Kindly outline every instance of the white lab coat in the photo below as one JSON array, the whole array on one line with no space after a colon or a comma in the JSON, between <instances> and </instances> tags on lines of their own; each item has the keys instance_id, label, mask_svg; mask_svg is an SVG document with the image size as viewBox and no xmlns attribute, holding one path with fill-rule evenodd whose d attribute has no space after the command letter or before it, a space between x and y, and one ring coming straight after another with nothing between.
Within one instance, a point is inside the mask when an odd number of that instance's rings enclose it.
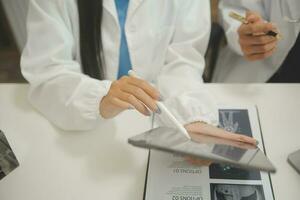
<instances>
[{"instance_id":1,"label":"white lab coat","mask_svg":"<svg viewBox=\"0 0 300 200\"><path fill-rule=\"evenodd\" d=\"M30 83L29 101L51 121L62 129L71 130L86 130L91 129L104 120L99 114L99 103L109 90L111 82L117 77L119 59L120 31L114 0L104 0L102 31L104 54L106 69L106 80L102 81L96 80L82 74L80 58L79 35L78 14L76 0L31 0L28 15L28 41L22 56L21 66L23 74ZM217 120L217 110L212 98L202 87L203 83L201 79L204 67L204 54L208 44L210 29L210 9L208 0L130 0L127 20L125 28L132 65L134 70L145 79L154 83L165 98L165 104L182 124L199 121L216 124Z\"/></svg>"},{"instance_id":2,"label":"white lab coat","mask_svg":"<svg viewBox=\"0 0 300 200\"><path fill-rule=\"evenodd\" d=\"M299 33L300 27L300 23L290 23L284 20L280 7L280 1L286 1L284 0L222 0L219 5L220 13L220 21L224 28L229 45L222 49L219 58L213 78L213 82L247 83L255 82L262 83L268 81L279 68L285 59L296 40ZM233 19L228 16L231 11L237 12L243 15L245 15L246 10L250 10L258 12L262 15L265 20L275 23L278 27L284 38L278 43L278 48L274 54L269 58L259 61L252 62L246 60L243 56L240 45L238 41L239 39L237 31L241 23ZM299 12L300 8L300 2L296 5L290 5L292 9L291 12Z\"/></svg>"}]
</instances>

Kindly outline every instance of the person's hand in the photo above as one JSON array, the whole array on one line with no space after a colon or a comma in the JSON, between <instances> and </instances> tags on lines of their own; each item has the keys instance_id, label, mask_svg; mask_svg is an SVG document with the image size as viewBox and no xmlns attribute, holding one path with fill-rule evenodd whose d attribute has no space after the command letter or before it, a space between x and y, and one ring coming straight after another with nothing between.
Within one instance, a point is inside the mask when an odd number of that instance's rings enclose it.
<instances>
[{"instance_id":1,"label":"person's hand","mask_svg":"<svg viewBox=\"0 0 300 200\"><path fill-rule=\"evenodd\" d=\"M150 112L148 108L154 112L159 112L158 108L155 102L160 99L160 94L155 88L145 81L134 77L125 76L120 79L113 82L110 89L108 93L102 100L99 107L101 116L106 119L114 117L125 110L130 109L135 109L146 116L150 116Z\"/></svg>"},{"instance_id":2,"label":"person's hand","mask_svg":"<svg viewBox=\"0 0 300 200\"><path fill-rule=\"evenodd\" d=\"M241 146L240 142L247 144L249 144L244 146L246 147L247 145L254 146L258 145L256 139L247 136L243 134L239 134L226 131L226 130L216 127L212 125L201 122L195 122L187 125L185 127L188 132L193 140L199 142L204 141L202 142L210 143L211 141L210 137L211 138L215 137L215 139L211 140L215 143L221 142L225 143L224 142L229 144L236 143L237 146Z\"/></svg>"},{"instance_id":3,"label":"person's hand","mask_svg":"<svg viewBox=\"0 0 300 200\"><path fill-rule=\"evenodd\" d=\"M232 137L232 133L230 133L224 130L202 122L196 122L185 125L185 129L187 130L193 141L199 143L199 144L203 143L208 144L216 144L233 146L238 148L247 149L255 149L256 147L255 145L243 142L241 141L248 141L249 138L246 136L238 134L234 135L235 137L231 138L231 137L224 138L224 133L227 135L231 135ZM205 160L199 159L192 157L187 156L185 159L187 162L193 165L202 166L208 166L212 164L212 160ZM218 133L221 133L220 137L218 137Z\"/></svg>"},{"instance_id":4,"label":"person's hand","mask_svg":"<svg viewBox=\"0 0 300 200\"><path fill-rule=\"evenodd\" d=\"M238 31L239 37L239 42L244 55L247 60L252 61L261 60L271 56L275 51L277 46L278 40L276 37L265 35L270 31L278 32L278 31L274 24L265 22L259 14L254 12L247 12L246 20L248 21L248 24L243 24L239 27Z\"/></svg>"},{"instance_id":5,"label":"person's hand","mask_svg":"<svg viewBox=\"0 0 300 200\"><path fill-rule=\"evenodd\" d=\"M186 158L185 156L185 159L189 164L197 166L210 166L213 162L209 160L203 160L192 157L187 156Z\"/></svg>"},{"instance_id":6,"label":"person's hand","mask_svg":"<svg viewBox=\"0 0 300 200\"><path fill-rule=\"evenodd\" d=\"M191 156L186 156L185 159L189 164L197 166L209 166L213 163L212 162L211 160L206 160L195 158ZM195 138L195 133L192 131L195 131L195 124L200 124L200 125L204 123L200 122L196 122L194 123L193 123L185 125L185 128L189 133L191 137L194 141L196 141Z\"/></svg>"}]
</instances>

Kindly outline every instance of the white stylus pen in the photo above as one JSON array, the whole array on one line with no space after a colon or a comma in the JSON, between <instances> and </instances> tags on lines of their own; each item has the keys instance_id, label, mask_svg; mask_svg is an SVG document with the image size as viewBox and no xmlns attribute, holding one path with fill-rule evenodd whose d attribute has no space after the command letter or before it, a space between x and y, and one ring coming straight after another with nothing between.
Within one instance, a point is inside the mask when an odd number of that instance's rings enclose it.
<instances>
[{"instance_id":1,"label":"white stylus pen","mask_svg":"<svg viewBox=\"0 0 300 200\"><path fill-rule=\"evenodd\" d=\"M189 139L191 139L190 135L188 133L182 124L178 122L178 121L167 108L162 102L156 101L158 102L156 102L159 109L166 114L166 115L169 119L177 128L181 132ZM135 71L131 70L128 73L129 75L133 77L140 78L136 73Z\"/></svg>"}]
</instances>

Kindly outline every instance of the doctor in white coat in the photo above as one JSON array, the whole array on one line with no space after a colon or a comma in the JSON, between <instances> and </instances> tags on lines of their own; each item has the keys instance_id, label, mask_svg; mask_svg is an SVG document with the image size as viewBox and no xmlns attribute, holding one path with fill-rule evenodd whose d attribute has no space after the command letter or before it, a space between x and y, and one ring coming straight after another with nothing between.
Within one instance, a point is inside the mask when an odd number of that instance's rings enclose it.
<instances>
[{"instance_id":1,"label":"doctor in white coat","mask_svg":"<svg viewBox=\"0 0 300 200\"><path fill-rule=\"evenodd\" d=\"M203 56L206 50L210 33L210 7L209 0L115 0L103 0L103 4L98 5L101 0L62 0L31 0L28 15L28 40L22 56L22 70L23 74L30 84L29 100L40 112L56 125L65 130L87 130L93 128L107 118L111 118L128 109L135 109L145 115L150 115L145 105L153 111L159 113L155 101L163 99L165 104L182 124L189 124L195 122L217 123L217 111L211 97L202 87L202 75L205 63ZM146 81L128 76L123 71L133 69ZM98 18L87 20L82 19L92 13L103 18L100 24ZM81 4L81 11L78 7L77 2ZM148 82L152 82L156 88L151 86ZM102 44L93 38L100 39ZM98 25L101 31L97 33ZM86 2L94 2L94 5ZM91 24L97 27L91 28ZM98 6L103 9L98 10ZM96 51L97 55L93 55Z\"/></svg>"},{"instance_id":2,"label":"doctor in white coat","mask_svg":"<svg viewBox=\"0 0 300 200\"><path fill-rule=\"evenodd\" d=\"M213 78L213 82L244 83L259 82L257 83L270 82L298 82L300 79L298 59L296 59L299 54L299 41L297 39L299 34L300 26L299 19L300 1L296 0L221 0L219 6L221 23L225 29L228 45L221 51L215 72ZM264 34L270 30L279 31L284 37L280 40L275 40L270 36L250 37L247 35L247 26L253 31L257 31ZM231 10L247 17L251 22L249 25L245 25L229 17Z\"/></svg>"}]
</instances>

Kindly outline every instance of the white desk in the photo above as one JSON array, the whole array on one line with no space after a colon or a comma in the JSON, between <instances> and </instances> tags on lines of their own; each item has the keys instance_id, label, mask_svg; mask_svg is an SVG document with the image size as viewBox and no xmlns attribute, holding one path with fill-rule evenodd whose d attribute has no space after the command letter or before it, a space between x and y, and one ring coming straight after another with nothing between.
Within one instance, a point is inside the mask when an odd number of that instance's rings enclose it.
<instances>
[{"instance_id":1,"label":"white desk","mask_svg":"<svg viewBox=\"0 0 300 200\"><path fill-rule=\"evenodd\" d=\"M0 182L0 200L75 200L90 199L131 200L142 200L147 159L147 151L131 147L127 142L127 138L150 128L150 121L133 111L123 114L115 119L100 125L97 130L87 133L66 133L55 128L45 119L31 108L26 99L28 85L0 85L0 104L1 108L0 119L0 127L5 133L20 162L20 167ZM276 200L291 199L298 199L300 195L300 176L287 164L286 159L288 154L300 148L300 85L274 85L270 86L256 85L206 85L215 94L222 103L235 104L258 104L267 153L278 169L278 173L272 176Z\"/></svg>"}]
</instances>

